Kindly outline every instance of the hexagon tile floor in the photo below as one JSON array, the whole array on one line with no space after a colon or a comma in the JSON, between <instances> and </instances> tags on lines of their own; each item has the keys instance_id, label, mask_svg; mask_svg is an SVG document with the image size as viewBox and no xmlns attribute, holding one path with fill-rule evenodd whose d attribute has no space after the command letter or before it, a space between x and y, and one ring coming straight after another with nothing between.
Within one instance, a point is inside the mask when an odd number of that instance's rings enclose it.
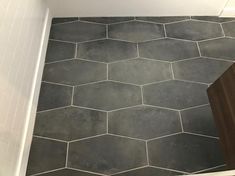
<instances>
[{"instance_id":1,"label":"hexagon tile floor","mask_svg":"<svg viewBox=\"0 0 235 176\"><path fill-rule=\"evenodd\" d=\"M27 175L54 176L106 176L110 175L121 176L164 176L183 175L221 170L225 169L223 157L221 153L220 146L206 92L207 87L226 70L235 60L235 19L228 18L206 17L123 17L110 18L61 18L53 20L46 59L33 139L28 166Z\"/></svg>"}]
</instances>

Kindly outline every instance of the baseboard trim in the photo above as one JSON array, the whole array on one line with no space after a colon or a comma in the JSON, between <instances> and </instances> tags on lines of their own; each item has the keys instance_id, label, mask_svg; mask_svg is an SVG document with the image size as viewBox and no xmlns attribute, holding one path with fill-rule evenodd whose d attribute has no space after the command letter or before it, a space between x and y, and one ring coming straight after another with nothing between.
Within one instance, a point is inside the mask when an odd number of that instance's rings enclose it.
<instances>
[{"instance_id":1,"label":"baseboard trim","mask_svg":"<svg viewBox=\"0 0 235 176\"><path fill-rule=\"evenodd\" d=\"M15 176L25 176L26 172L30 148L32 140L33 130L35 121L37 105L40 89L42 76L44 65L46 52L51 24L52 16L48 7L46 11L45 17L40 45L37 62L36 65L34 77L31 92L28 108L23 135L22 140L19 157L18 160L17 168L15 174Z\"/></svg>"}]
</instances>

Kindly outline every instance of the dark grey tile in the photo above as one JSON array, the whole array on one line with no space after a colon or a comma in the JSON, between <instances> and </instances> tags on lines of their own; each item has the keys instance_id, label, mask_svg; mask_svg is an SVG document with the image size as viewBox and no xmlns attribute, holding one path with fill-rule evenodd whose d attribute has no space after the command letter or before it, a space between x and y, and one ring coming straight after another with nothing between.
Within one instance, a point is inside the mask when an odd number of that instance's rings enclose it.
<instances>
[{"instance_id":1,"label":"dark grey tile","mask_svg":"<svg viewBox=\"0 0 235 176\"><path fill-rule=\"evenodd\" d=\"M40 93L38 105L38 111L46 110L60 107L67 106L71 104L72 92L72 87L63 86L59 85L50 84L46 83L42 83Z\"/></svg>"},{"instance_id":2,"label":"dark grey tile","mask_svg":"<svg viewBox=\"0 0 235 176\"><path fill-rule=\"evenodd\" d=\"M154 39L163 38L164 36L164 30L163 25L159 24L145 23L147 22L132 21L134 22L129 22L111 25L109 26L108 30L108 34L110 38L125 40L131 41L134 42L139 42Z\"/></svg>"},{"instance_id":3,"label":"dark grey tile","mask_svg":"<svg viewBox=\"0 0 235 176\"><path fill-rule=\"evenodd\" d=\"M68 22L78 21L79 18L77 17L69 17L67 18L53 18L52 20L52 24L56 24Z\"/></svg>"},{"instance_id":4,"label":"dark grey tile","mask_svg":"<svg viewBox=\"0 0 235 176\"><path fill-rule=\"evenodd\" d=\"M67 108L63 108L45 112L38 113L37 115L36 122L34 130L34 134L40 136L47 137L69 141L72 140L79 139L96 135L106 133L106 113L97 111L73 107L69 107Z\"/></svg>"},{"instance_id":5,"label":"dark grey tile","mask_svg":"<svg viewBox=\"0 0 235 176\"><path fill-rule=\"evenodd\" d=\"M47 173L43 174L39 174L39 176L99 176L101 175L93 174L89 173L75 170L69 169L61 169L63 170L54 171Z\"/></svg>"},{"instance_id":6,"label":"dark grey tile","mask_svg":"<svg viewBox=\"0 0 235 176\"><path fill-rule=\"evenodd\" d=\"M31 147L27 170L27 175L30 175L47 171L60 168L65 167L67 144L63 142L61 142L49 140L38 138L33 138L33 141Z\"/></svg>"},{"instance_id":7,"label":"dark grey tile","mask_svg":"<svg viewBox=\"0 0 235 176\"><path fill-rule=\"evenodd\" d=\"M109 113L109 133L111 133L126 136L143 139L149 139L162 136L167 135L178 132L181 132L181 127L180 123L179 114L177 111L173 111L157 108L145 106L136 107L127 109L116 111Z\"/></svg>"},{"instance_id":8,"label":"dark grey tile","mask_svg":"<svg viewBox=\"0 0 235 176\"><path fill-rule=\"evenodd\" d=\"M189 132L206 135L213 136L218 136L213 116L211 109L209 105L205 105L207 106L198 107L182 111L181 112L182 121L183 125L184 131Z\"/></svg>"},{"instance_id":9,"label":"dark grey tile","mask_svg":"<svg viewBox=\"0 0 235 176\"><path fill-rule=\"evenodd\" d=\"M46 63L48 62L61 61L59 60L71 59L75 57L75 44L62 42L54 41L49 40L46 56Z\"/></svg>"},{"instance_id":10,"label":"dark grey tile","mask_svg":"<svg viewBox=\"0 0 235 176\"><path fill-rule=\"evenodd\" d=\"M214 167L220 165L224 163L222 155L220 150L219 143L217 139L210 138L198 136L186 134L179 134L155 140L148 143L149 155L150 165L162 167L188 172L193 172L208 168Z\"/></svg>"},{"instance_id":11,"label":"dark grey tile","mask_svg":"<svg viewBox=\"0 0 235 176\"><path fill-rule=\"evenodd\" d=\"M167 24L166 27L166 32L168 37L183 39L196 41L201 40L219 37L221 37L223 36L222 29L220 25L221 24L203 22L195 21L184 21L186 22L182 22L171 24Z\"/></svg>"},{"instance_id":12,"label":"dark grey tile","mask_svg":"<svg viewBox=\"0 0 235 176\"><path fill-rule=\"evenodd\" d=\"M146 165L147 163L146 159L145 142L124 138L108 135L103 136L80 141L71 143L70 142L69 149L68 166L75 168L94 172L106 174L113 174L122 171L142 166Z\"/></svg>"},{"instance_id":13,"label":"dark grey tile","mask_svg":"<svg viewBox=\"0 0 235 176\"><path fill-rule=\"evenodd\" d=\"M63 41L82 42L84 41L98 39L107 37L106 36L106 29L105 25L94 24L82 22L73 22L75 23L71 23L56 25L51 26L50 39L62 40Z\"/></svg>"},{"instance_id":14,"label":"dark grey tile","mask_svg":"<svg viewBox=\"0 0 235 176\"><path fill-rule=\"evenodd\" d=\"M199 45L201 52L202 56L204 56L218 58L229 60L231 60L235 61L235 48L234 50L235 43L235 39L225 38L220 38L222 39L217 39L208 41L200 42Z\"/></svg>"},{"instance_id":15,"label":"dark grey tile","mask_svg":"<svg viewBox=\"0 0 235 176\"><path fill-rule=\"evenodd\" d=\"M207 83L211 83L215 81L232 63L233 62L221 61L212 59L202 58L198 58L194 59L188 60L174 63L173 66L174 75L176 79L180 79L194 81Z\"/></svg>"},{"instance_id":16,"label":"dark grey tile","mask_svg":"<svg viewBox=\"0 0 235 176\"><path fill-rule=\"evenodd\" d=\"M231 22L222 24L223 29L225 33L225 36L234 37L235 37L235 29L234 31L235 27L235 22L234 20L234 22ZM234 19L235 20L235 17Z\"/></svg>"},{"instance_id":17,"label":"dark grey tile","mask_svg":"<svg viewBox=\"0 0 235 176\"><path fill-rule=\"evenodd\" d=\"M176 109L182 109L190 107L199 105L206 104L208 103L207 92L206 94L207 85L192 83L174 80L170 81L168 81L160 83L144 86L143 91L144 100L144 104L156 105L157 106L166 107Z\"/></svg>"},{"instance_id":18,"label":"dark grey tile","mask_svg":"<svg viewBox=\"0 0 235 176\"><path fill-rule=\"evenodd\" d=\"M203 21L214 22L224 22L231 21L235 20L235 18L226 18L215 16L193 16L190 18Z\"/></svg>"},{"instance_id":19,"label":"dark grey tile","mask_svg":"<svg viewBox=\"0 0 235 176\"><path fill-rule=\"evenodd\" d=\"M93 42L89 42L78 45L78 49L77 54L78 52L78 58L82 58L84 59L97 61L104 62L110 62L127 59L137 57L137 45L133 43L118 41L106 39L107 40L101 40Z\"/></svg>"},{"instance_id":20,"label":"dark grey tile","mask_svg":"<svg viewBox=\"0 0 235 176\"><path fill-rule=\"evenodd\" d=\"M43 80L46 81L65 84L70 85L76 85L88 83L97 81L106 80L107 78L107 68L106 64L92 62L81 60L70 60L70 61L48 64L44 66Z\"/></svg>"},{"instance_id":21,"label":"dark grey tile","mask_svg":"<svg viewBox=\"0 0 235 176\"><path fill-rule=\"evenodd\" d=\"M139 44L139 48L140 56L142 57L160 60L169 61L175 61L188 58L197 57L199 56L199 52L197 46L195 42L185 41L170 39L162 39L160 40L145 42Z\"/></svg>"},{"instance_id":22,"label":"dark grey tile","mask_svg":"<svg viewBox=\"0 0 235 176\"><path fill-rule=\"evenodd\" d=\"M115 176L171 176L182 175L182 173L178 172L171 171L167 170L160 169L152 167L147 167L139 169L138 169L126 172L119 174L115 174Z\"/></svg>"},{"instance_id":23,"label":"dark grey tile","mask_svg":"<svg viewBox=\"0 0 235 176\"><path fill-rule=\"evenodd\" d=\"M80 106L87 107L104 110L112 110L125 107L141 104L141 94L140 87L131 85L113 82L109 81L105 81L105 82L98 83L81 86L75 88L74 97L74 104Z\"/></svg>"},{"instance_id":24,"label":"dark grey tile","mask_svg":"<svg viewBox=\"0 0 235 176\"><path fill-rule=\"evenodd\" d=\"M190 17L188 16L176 16L178 17L172 16L167 17L161 16L159 17L136 17L137 20L141 20L146 21L160 23L168 23L173 22L180 21L188 19L190 19Z\"/></svg>"},{"instance_id":25,"label":"dark grey tile","mask_svg":"<svg viewBox=\"0 0 235 176\"><path fill-rule=\"evenodd\" d=\"M114 23L127 21L132 20L134 20L134 17L84 17L80 18L80 20L85 21L94 22L98 23L109 24Z\"/></svg>"},{"instance_id":26,"label":"dark grey tile","mask_svg":"<svg viewBox=\"0 0 235 176\"><path fill-rule=\"evenodd\" d=\"M131 60L114 63L109 65L109 79L124 82L138 84L144 84L152 82L162 81L163 80L172 79L171 69L169 63L138 58L138 59Z\"/></svg>"}]
</instances>

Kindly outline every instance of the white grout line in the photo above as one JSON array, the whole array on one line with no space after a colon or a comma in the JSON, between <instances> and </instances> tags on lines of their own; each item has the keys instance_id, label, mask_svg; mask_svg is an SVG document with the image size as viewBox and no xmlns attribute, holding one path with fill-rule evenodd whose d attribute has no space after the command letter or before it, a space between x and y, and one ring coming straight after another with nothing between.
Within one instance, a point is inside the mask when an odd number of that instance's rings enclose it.
<instances>
[{"instance_id":1,"label":"white grout line","mask_svg":"<svg viewBox=\"0 0 235 176\"><path fill-rule=\"evenodd\" d=\"M118 41L123 42L133 43L137 43L138 42L126 40L123 39L113 38L109 36L108 40Z\"/></svg>"},{"instance_id":2,"label":"white grout line","mask_svg":"<svg viewBox=\"0 0 235 176\"><path fill-rule=\"evenodd\" d=\"M109 115L107 111L106 113L106 132L108 135L109 131Z\"/></svg>"},{"instance_id":3,"label":"white grout line","mask_svg":"<svg viewBox=\"0 0 235 176\"><path fill-rule=\"evenodd\" d=\"M188 134L196 136L204 137L208 138L219 139L219 137L212 136L201 134L189 132L183 132L184 134Z\"/></svg>"},{"instance_id":4,"label":"white grout line","mask_svg":"<svg viewBox=\"0 0 235 176\"><path fill-rule=\"evenodd\" d=\"M169 171L178 172L184 174L189 174L191 173L183 171L172 169L167 168L156 166L150 165L150 167L160 169Z\"/></svg>"},{"instance_id":5,"label":"white grout line","mask_svg":"<svg viewBox=\"0 0 235 176\"><path fill-rule=\"evenodd\" d=\"M200 58L202 56L199 44L197 41L196 43L198 51Z\"/></svg>"},{"instance_id":6,"label":"white grout line","mask_svg":"<svg viewBox=\"0 0 235 176\"><path fill-rule=\"evenodd\" d=\"M137 53L137 57L140 57L139 48L139 43L137 43L136 47Z\"/></svg>"},{"instance_id":7,"label":"white grout line","mask_svg":"<svg viewBox=\"0 0 235 176\"><path fill-rule=\"evenodd\" d=\"M189 58L177 60L176 61L172 61L172 64L179 62L188 61L188 60L201 59L201 57L199 56L195 57Z\"/></svg>"},{"instance_id":8,"label":"white grout line","mask_svg":"<svg viewBox=\"0 0 235 176\"><path fill-rule=\"evenodd\" d=\"M207 104L198 105L186 108L179 110L181 111L190 110L191 109L198 108L210 105L209 103Z\"/></svg>"},{"instance_id":9,"label":"white grout line","mask_svg":"<svg viewBox=\"0 0 235 176\"><path fill-rule=\"evenodd\" d=\"M74 99L74 93L75 87L73 85L72 90L71 103L71 105L73 105Z\"/></svg>"},{"instance_id":10,"label":"white grout line","mask_svg":"<svg viewBox=\"0 0 235 176\"><path fill-rule=\"evenodd\" d=\"M67 146L66 155L66 159L65 168L69 167L68 166L68 162L69 152L69 142L67 142Z\"/></svg>"},{"instance_id":11,"label":"white grout line","mask_svg":"<svg viewBox=\"0 0 235 176\"><path fill-rule=\"evenodd\" d=\"M170 61L161 60L157 59L154 59L142 57L140 56L141 59L143 59L151 61L159 62L166 63L170 64L172 62Z\"/></svg>"},{"instance_id":12,"label":"white grout line","mask_svg":"<svg viewBox=\"0 0 235 176\"><path fill-rule=\"evenodd\" d=\"M127 136L121 135L110 133L107 134L110 136L119 137L128 139L135 140L143 142L146 142L146 140L138 138Z\"/></svg>"},{"instance_id":13,"label":"white grout line","mask_svg":"<svg viewBox=\"0 0 235 176\"><path fill-rule=\"evenodd\" d=\"M73 104L71 107L74 107L84 109L96 111L102 112L106 112L104 113L108 112L108 111L100 109L91 108L87 107L85 107Z\"/></svg>"},{"instance_id":14,"label":"white grout line","mask_svg":"<svg viewBox=\"0 0 235 176\"><path fill-rule=\"evenodd\" d=\"M221 24L231 23L235 22L235 17L234 20L229 21L221 22Z\"/></svg>"},{"instance_id":15,"label":"white grout line","mask_svg":"<svg viewBox=\"0 0 235 176\"><path fill-rule=\"evenodd\" d=\"M72 170L75 171L83 172L87 173L92 174L103 176L109 176L104 174L88 171L79 169L78 169L70 167L67 167L67 168Z\"/></svg>"},{"instance_id":16,"label":"white grout line","mask_svg":"<svg viewBox=\"0 0 235 176\"><path fill-rule=\"evenodd\" d=\"M199 84L208 86L209 83L198 82L196 81L187 80L179 79L175 79L176 81L180 81L184 82L191 83Z\"/></svg>"},{"instance_id":17,"label":"white grout line","mask_svg":"<svg viewBox=\"0 0 235 176\"><path fill-rule=\"evenodd\" d=\"M106 73L106 77L108 81L109 79L109 63L106 64L106 70L107 68Z\"/></svg>"},{"instance_id":18,"label":"white grout line","mask_svg":"<svg viewBox=\"0 0 235 176\"><path fill-rule=\"evenodd\" d=\"M149 142L155 140L164 138L177 135L182 134L184 133L182 132L176 132L178 133L174 133L167 135L165 135L153 138L147 140L147 142Z\"/></svg>"},{"instance_id":19,"label":"white grout line","mask_svg":"<svg viewBox=\"0 0 235 176\"><path fill-rule=\"evenodd\" d=\"M144 105L140 104L138 105L137 105L126 107L121 108L108 111L110 113L122 110L133 108L140 107Z\"/></svg>"},{"instance_id":20,"label":"white grout line","mask_svg":"<svg viewBox=\"0 0 235 176\"><path fill-rule=\"evenodd\" d=\"M147 165L149 166L150 165L149 158L148 146L148 142L146 140L145 145L146 149L146 153Z\"/></svg>"},{"instance_id":21,"label":"white grout line","mask_svg":"<svg viewBox=\"0 0 235 176\"><path fill-rule=\"evenodd\" d=\"M141 98L142 106L144 103L144 99L143 90L143 86L140 86L141 94Z\"/></svg>"},{"instance_id":22,"label":"white grout line","mask_svg":"<svg viewBox=\"0 0 235 176\"><path fill-rule=\"evenodd\" d=\"M211 57L203 56L204 58L208 59L221 61L228 62L232 63L235 62L235 60L230 60L226 59L216 58Z\"/></svg>"},{"instance_id":23,"label":"white grout line","mask_svg":"<svg viewBox=\"0 0 235 176\"><path fill-rule=\"evenodd\" d=\"M37 135L33 135L33 137L43 139L54 141L60 142L67 143L68 141L57 139L55 139L50 137L46 137Z\"/></svg>"},{"instance_id":24,"label":"white grout line","mask_svg":"<svg viewBox=\"0 0 235 176\"><path fill-rule=\"evenodd\" d=\"M166 107L156 106L157 105L144 104L144 106L156 108L168 110L173 111L177 111L177 112L180 110Z\"/></svg>"},{"instance_id":25,"label":"white grout line","mask_svg":"<svg viewBox=\"0 0 235 176\"><path fill-rule=\"evenodd\" d=\"M163 24L164 34L165 37L167 37L166 27L165 24Z\"/></svg>"},{"instance_id":26,"label":"white grout line","mask_svg":"<svg viewBox=\"0 0 235 176\"><path fill-rule=\"evenodd\" d=\"M48 65L58 63L70 61L75 60L75 58L71 58L67 59L64 59L56 61L46 62L45 65Z\"/></svg>"},{"instance_id":27,"label":"white grout line","mask_svg":"<svg viewBox=\"0 0 235 176\"><path fill-rule=\"evenodd\" d=\"M130 83L129 82L122 82L122 81L112 80L112 79L109 79L108 81L110 82L114 82L114 83L126 84L127 85L137 86L140 87L141 85L138 84ZM107 80L106 81L107 81Z\"/></svg>"},{"instance_id":28,"label":"white grout line","mask_svg":"<svg viewBox=\"0 0 235 176\"><path fill-rule=\"evenodd\" d=\"M140 57L137 56L132 58L119 60L115 61L109 62L109 64L115 64L116 63L128 61L138 59Z\"/></svg>"},{"instance_id":29,"label":"white grout line","mask_svg":"<svg viewBox=\"0 0 235 176\"><path fill-rule=\"evenodd\" d=\"M182 112L178 111L179 115L179 118L182 132L184 132L183 122L182 119L181 113Z\"/></svg>"},{"instance_id":30,"label":"white grout line","mask_svg":"<svg viewBox=\"0 0 235 176\"><path fill-rule=\"evenodd\" d=\"M220 24L220 22L211 21L207 21L198 19L191 19L191 21L199 22L206 23L216 24Z\"/></svg>"},{"instance_id":31,"label":"white grout line","mask_svg":"<svg viewBox=\"0 0 235 176\"><path fill-rule=\"evenodd\" d=\"M107 80L100 80L102 81L98 81L86 83L77 85L75 85L75 87L79 87L88 85L100 83L105 82L107 82Z\"/></svg>"},{"instance_id":32,"label":"white grout line","mask_svg":"<svg viewBox=\"0 0 235 176\"><path fill-rule=\"evenodd\" d=\"M166 80L158 81L144 84L141 86L148 86L149 85L162 83L172 81L172 79L168 79Z\"/></svg>"},{"instance_id":33,"label":"white grout line","mask_svg":"<svg viewBox=\"0 0 235 176\"><path fill-rule=\"evenodd\" d=\"M63 42L64 43L76 44L75 40L74 42L72 41L67 41L63 40L55 39L50 38L49 41Z\"/></svg>"},{"instance_id":34,"label":"white grout line","mask_svg":"<svg viewBox=\"0 0 235 176\"><path fill-rule=\"evenodd\" d=\"M43 79L42 83L53 84L53 85L64 86L72 88L74 86L70 85L61 83L52 82L48 81L44 81Z\"/></svg>"},{"instance_id":35,"label":"white grout line","mask_svg":"<svg viewBox=\"0 0 235 176\"><path fill-rule=\"evenodd\" d=\"M65 24L76 23L74 22L79 22L79 19L74 20L70 21L61 22L53 24L51 25L53 26L57 26Z\"/></svg>"},{"instance_id":36,"label":"white grout line","mask_svg":"<svg viewBox=\"0 0 235 176\"><path fill-rule=\"evenodd\" d=\"M109 23L109 25L112 25L126 23L136 21L135 19L131 19L131 20L122 21L118 22Z\"/></svg>"},{"instance_id":37,"label":"white grout line","mask_svg":"<svg viewBox=\"0 0 235 176\"><path fill-rule=\"evenodd\" d=\"M101 134L87 137L79 139L77 139L69 141L70 144L76 142L86 140L95 138L104 136L108 135L105 133L103 134Z\"/></svg>"},{"instance_id":38,"label":"white grout line","mask_svg":"<svg viewBox=\"0 0 235 176\"><path fill-rule=\"evenodd\" d=\"M64 169L66 168L57 168L59 169L55 169L51 170L38 173L30 175L28 176L39 176L43 174L51 173L57 171L59 171Z\"/></svg>"},{"instance_id":39,"label":"white grout line","mask_svg":"<svg viewBox=\"0 0 235 176\"><path fill-rule=\"evenodd\" d=\"M174 64L170 63L170 67L172 75L172 79L175 80L175 77L173 69L173 65Z\"/></svg>"},{"instance_id":40,"label":"white grout line","mask_svg":"<svg viewBox=\"0 0 235 176\"><path fill-rule=\"evenodd\" d=\"M219 39L227 38L228 37L220 36L222 37L218 37L207 39L197 41L200 43L201 42L205 42Z\"/></svg>"},{"instance_id":41,"label":"white grout line","mask_svg":"<svg viewBox=\"0 0 235 176\"><path fill-rule=\"evenodd\" d=\"M75 49L75 53L74 58L77 58L78 54L78 44L76 42Z\"/></svg>"},{"instance_id":42,"label":"white grout line","mask_svg":"<svg viewBox=\"0 0 235 176\"><path fill-rule=\"evenodd\" d=\"M223 26L220 22L220 26L222 31L223 36L226 37L223 27Z\"/></svg>"},{"instance_id":43,"label":"white grout line","mask_svg":"<svg viewBox=\"0 0 235 176\"><path fill-rule=\"evenodd\" d=\"M106 62L98 61L88 59L84 58L77 58L74 60L80 60L90 62L102 64L108 64Z\"/></svg>"},{"instance_id":44,"label":"white grout line","mask_svg":"<svg viewBox=\"0 0 235 176\"><path fill-rule=\"evenodd\" d=\"M105 38L101 38L89 40L77 42L75 43L80 44L84 44L82 43L86 44L84 43L94 42L98 41L107 40L106 36Z\"/></svg>"},{"instance_id":45,"label":"white grout line","mask_svg":"<svg viewBox=\"0 0 235 176\"><path fill-rule=\"evenodd\" d=\"M159 25L164 25L165 23L156 22L152 21L149 20L149 21L141 19L136 19L136 21L148 23Z\"/></svg>"},{"instance_id":46,"label":"white grout line","mask_svg":"<svg viewBox=\"0 0 235 176\"><path fill-rule=\"evenodd\" d=\"M192 173L195 174L202 172L207 171L208 171L222 167L227 166L224 164L222 165L221 165L209 168L201 170L194 172Z\"/></svg>"},{"instance_id":47,"label":"white grout line","mask_svg":"<svg viewBox=\"0 0 235 176\"><path fill-rule=\"evenodd\" d=\"M196 41L192 40L183 39L179 38L167 37L165 38L167 39L176 40L186 42L196 43Z\"/></svg>"},{"instance_id":48,"label":"white grout line","mask_svg":"<svg viewBox=\"0 0 235 176\"><path fill-rule=\"evenodd\" d=\"M68 106L64 106L50 109L46 110L37 111L37 114L44 113L44 112L48 112L56 110L58 110L71 107L69 104Z\"/></svg>"},{"instance_id":49,"label":"white grout line","mask_svg":"<svg viewBox=\"0 0 235 176\"><path fill-rule=\"evenodd\" d=\"M146 168L149 166L145 165L147 166L142 166L134 168L127 170L121 171L110 175L110 176L114 176L119 174L126 173L132 171L134 171L140 169Z\"/></svg>"},{"instance_id":50,"label":"white grout line","mask_svg":"<svg viewBox=\"0 0 235 176\"><path fill-rule=\"evenodd\" d=\"M191 21L190 19L186 19L182 20L176 21L164 23L166 25L178 23L184 22Z\"/></svg>"}]
</instances>

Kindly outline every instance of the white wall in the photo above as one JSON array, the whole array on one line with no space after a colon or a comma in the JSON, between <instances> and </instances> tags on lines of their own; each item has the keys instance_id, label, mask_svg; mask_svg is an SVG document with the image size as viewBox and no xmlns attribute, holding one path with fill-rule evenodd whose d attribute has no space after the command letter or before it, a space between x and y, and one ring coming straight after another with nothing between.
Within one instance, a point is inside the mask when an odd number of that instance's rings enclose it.
<instances>
[{"instance_id":1,"label":"white wall","mask_svg":"<svg viewBox=\"0 0 235 176\"><path fill-rule=\"evenodd\" d=\"M31 128L33 126L37 101L38 89L40 81L41 75L46 44L42 45L42 37L47 39L47 36L43 36L44 25L46 16L48 13L46 6L41 0L0 0L0 176L24 176L27 162L28 153L32 135L32 129L28 129L28 124L31 123ZM40 55L40 50L42 51Z\"/></svg>"},{"instance_id":2,"label":"white wall","mask_svg":"<svg viewBox=\"0 0 235 176\"><path fill-rule=\"evenodd\" d=\"M229 0L226 4L226 5L223 10L221 14L221 16L226 17L235 17L235 0Z\"/></svg>"},{"instance_id":3,"label":"white wall","mask_svg":"<svg viewBox=\"0 0 235 176\"><path fill-rule=\"evenodd\" d=\"M228 0L47 0L50 8L53 12L54 16L60 17L69 16L130 16L167 16L204 15L208 15L216 16L220 15L220 14Z\"/></svg>"}]
</instances>

